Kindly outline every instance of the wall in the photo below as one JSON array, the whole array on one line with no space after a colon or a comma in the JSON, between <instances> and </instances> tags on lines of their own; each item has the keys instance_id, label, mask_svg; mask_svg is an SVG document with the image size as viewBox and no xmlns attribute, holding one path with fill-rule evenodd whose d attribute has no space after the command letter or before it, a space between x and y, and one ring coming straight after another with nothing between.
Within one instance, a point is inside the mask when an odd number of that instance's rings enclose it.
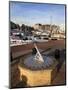
<instances>
[{"instance_id":1,"label":"wall","mask_svg":"<svg viewBox=\"0 0 68 90\"><path fill-rule=\"evenodd\" d=\"M18 67L18 62L12 64L11 64L10 68L11 66L10 71L10 88L12 88L16 86L20 81L20 71Z\"/></svg>"}]
</instances>

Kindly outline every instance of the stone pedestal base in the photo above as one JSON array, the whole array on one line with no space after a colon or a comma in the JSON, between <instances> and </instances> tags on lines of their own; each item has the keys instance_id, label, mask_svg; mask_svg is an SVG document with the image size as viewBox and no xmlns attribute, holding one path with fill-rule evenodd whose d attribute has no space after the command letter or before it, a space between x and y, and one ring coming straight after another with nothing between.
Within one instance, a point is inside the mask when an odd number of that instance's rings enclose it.
<instances>
[{"instance_id":1,"label":"stone pedestal base","mask_svg":"<svg viewBox=\"0 0 68 90\"><path fill-rule=\"evenodd\" d=\"M24 67L19 65L20 73L20 79L23 80L24 80L24 76L23 78L24 75L26 77L26 81L24 82L26 82L28 86L40 86L47 85L51 85L53 80L55 77L57 73L57 62L55 62L52 66L44 70L34 70L28 69Z\"/></svg>"}]
</instances>

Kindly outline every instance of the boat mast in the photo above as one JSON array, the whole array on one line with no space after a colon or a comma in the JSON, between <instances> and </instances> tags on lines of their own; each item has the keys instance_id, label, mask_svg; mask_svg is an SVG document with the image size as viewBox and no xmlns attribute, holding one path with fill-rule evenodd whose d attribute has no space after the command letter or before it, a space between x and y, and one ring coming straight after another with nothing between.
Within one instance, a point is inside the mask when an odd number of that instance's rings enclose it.
<instances>
[{"instance_id":1,"label":"boat mast","mask_svg":"<svg viewBox=\"0 0 68 90\"><path fill-rule=\"evenodd\" d=\"M52 16L50 16L50 32L49 36L51 39L52 29Z\"/></svg>"}]
</instances>

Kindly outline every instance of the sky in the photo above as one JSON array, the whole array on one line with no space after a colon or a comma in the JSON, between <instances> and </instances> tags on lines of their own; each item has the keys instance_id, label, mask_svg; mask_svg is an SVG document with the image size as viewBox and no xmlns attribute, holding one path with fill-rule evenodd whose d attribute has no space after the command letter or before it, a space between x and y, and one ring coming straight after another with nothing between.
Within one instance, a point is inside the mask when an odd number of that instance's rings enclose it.
<instances>
[{"instance_id":1,"label":"sky","mask_svg":"<svg viewBox=\"0 0 68 90\"><path fill-rule=\"evenodd\" d=\"M61 25L65 25L65 5L61 4L57 5L59 4L52 4L42 3L44 4L40 3L32 3L18 2L10 2L10 20L20 25L23 24L25 24L31 26L38 23L45 24L52 24Z\"/></svg>"}]
</instances>

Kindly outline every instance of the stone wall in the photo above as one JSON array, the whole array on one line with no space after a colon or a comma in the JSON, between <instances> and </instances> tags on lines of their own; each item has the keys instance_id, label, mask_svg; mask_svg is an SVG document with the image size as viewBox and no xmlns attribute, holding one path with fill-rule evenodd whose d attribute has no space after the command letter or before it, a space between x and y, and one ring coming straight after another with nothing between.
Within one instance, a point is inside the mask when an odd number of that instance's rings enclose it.
<instances>
[{"instance_id":1,"label":"stone wall","mask_svg":"<svg viewBox=\"0 0 68 90\"><path fill-rule=\"evenodd\" d=\"M60 46L65 47L65 40L48 40L50 41L46 42L37 43L38 48L43 49L45 49L53 46L54 47L59 45L59 47L62 47ZM18 52L21 51L30 50L35 46L31 43L29 44L23 45L11 46L11 49L12 53Z\"/></svg>"},{"instance_id":2,"label":"stone wall","mask_svg":"<svg viewBox=\"0 0 68 90\"><path fill-rule=\"evenodd\" d=\"M20 81L20 71L18 67L18 62L14 63L11 64L11 65L10 78L10 88L12 88L16 86Z\"/></svg>"}]
</instances>

